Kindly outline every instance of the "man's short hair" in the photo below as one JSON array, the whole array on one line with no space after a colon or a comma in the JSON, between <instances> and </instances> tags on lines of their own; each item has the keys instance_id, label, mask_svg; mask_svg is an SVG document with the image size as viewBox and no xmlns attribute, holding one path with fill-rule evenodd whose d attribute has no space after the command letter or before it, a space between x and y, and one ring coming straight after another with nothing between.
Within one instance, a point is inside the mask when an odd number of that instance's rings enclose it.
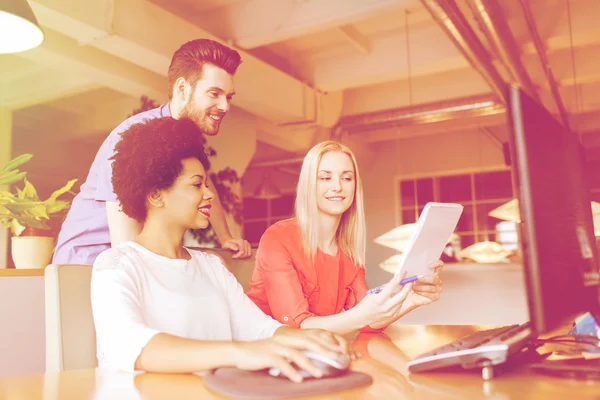
<instances>
[{"instance_id":1,"label":"man's short hair","mask_svg":"<svg viewBox=\"0 0 600 400\"><path fill-rule=\"evenodd\" d=\"M174 84L178 78L182 77L194 88L196 83L202 76L203 66L208 63L227 71L230 75L234 75L242 60L240 54L236 51L213 40L207 39L196 39L183 44L173 55L168 71L169 99L172 98Z\"/></svg>"}]
</instances>

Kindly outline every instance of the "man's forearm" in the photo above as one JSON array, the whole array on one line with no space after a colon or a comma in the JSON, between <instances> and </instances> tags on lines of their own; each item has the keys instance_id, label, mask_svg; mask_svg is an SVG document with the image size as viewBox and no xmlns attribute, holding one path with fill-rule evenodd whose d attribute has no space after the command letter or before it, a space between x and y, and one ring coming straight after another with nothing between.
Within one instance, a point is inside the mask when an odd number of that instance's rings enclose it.
<instances>
[{"instance_id":1,"label":"man's forearm","mask_svg":"<svg viewBox=\"0 0 600 400\"><path fill-rule=\"evenodd\" d=\"M210 178L208 183L211 188L213 188L214 197L212 201L212 204L210 220L211 225L221 244L233 238L229 230L226 218L226 215L221 202L218 194Z\"/></svg>"},{"instance_id":2,"label":"man's forearm","mask_svg":"<svg viewBox=\"0 0 600 400\"><path fill-rule=\"evenodd\" d=\"M185 373L208 370L219 367L230 366L235 366L235 343L222 341L201 341L179 337L161 333L153 337L143 349L135 364L135 369L150 372L175 373Z\"/></svg>"},{"instance_id":3,"label":"man's forearm","mask_svg":"<svg viewBox=\"0 0 600 400\"><path fill-rule=\"evenodd\" d=\"M227 224L226 215L220 201L214 201L218 199L215 195L212 205L210 221L212 227L221 243L227 242L233 238L230 232Z\"/></svg>"},{"instance_id":4,"label":"man's forearm","mask_svg":"<svg viewBox=\"0 0 600 400\"><path fill-rule=\"evenodd\" d=\"M106 208L109 231L111 242L111 247L115 247L125 242L134 240L141 231L142 227L140 223L133 219L128 217L124 212L122 212L118 203L110 202L106 202Z\"/></svg>"}]
</instances>

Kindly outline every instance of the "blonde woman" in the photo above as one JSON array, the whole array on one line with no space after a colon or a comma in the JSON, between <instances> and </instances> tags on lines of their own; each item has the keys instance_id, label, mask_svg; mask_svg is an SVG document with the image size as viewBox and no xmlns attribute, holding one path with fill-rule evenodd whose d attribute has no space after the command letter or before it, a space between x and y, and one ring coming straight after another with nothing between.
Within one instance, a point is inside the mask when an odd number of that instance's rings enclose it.
<instances>
[{"instance_id":1,"label":"blonde woman","mask_svg":"<svg viewBox=\"0 0 600 400\"><path fill-rule=\"evenodd\" d=\"M362 186L355 156L347 146L332 140L313 146L304 159L299 178L295 208L295 218L278 222L269 227L261 239L257 253L256 265L247 295L267 314L290 326L305 328L320 328L343 334L359 329L366 331L380 331L413 309L437 300L440 295L442 262L437 262L430 267L434 272L433 277L423 277L400 288L401 275L394 277L378 294L366 295L365 264L366 230Z\"/></svg>"}]
</instances>

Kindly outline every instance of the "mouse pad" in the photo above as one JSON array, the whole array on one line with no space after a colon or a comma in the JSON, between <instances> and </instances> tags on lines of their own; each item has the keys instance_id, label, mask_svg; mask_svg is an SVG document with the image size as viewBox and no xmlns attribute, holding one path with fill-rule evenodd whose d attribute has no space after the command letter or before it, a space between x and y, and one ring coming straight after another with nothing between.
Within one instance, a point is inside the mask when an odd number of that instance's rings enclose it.
<instances>
[{"instance_id":1,"label":"mouse pad","mask_svg":"<svg viewBox=\"0 0 600 400\"><path fill-rule=\"evenodd\" d=\"M305 380L301 383L295 383L285 378L272 377L264 372L246 371L235 368L220 368L207 373L204 377L204 381L207 387L217 392L231 397L248 400L253 399L281 399L324 394L372 385L373 380L371 376L361 372L350 371L346 374L333 378L311 379Z\"/></svg>"}]
</instances>

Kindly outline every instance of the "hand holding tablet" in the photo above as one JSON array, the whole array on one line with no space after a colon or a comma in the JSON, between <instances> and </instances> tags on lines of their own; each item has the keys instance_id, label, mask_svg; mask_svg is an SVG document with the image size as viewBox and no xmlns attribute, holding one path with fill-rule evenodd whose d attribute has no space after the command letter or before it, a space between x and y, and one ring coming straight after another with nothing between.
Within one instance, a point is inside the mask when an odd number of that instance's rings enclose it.
<instances>
[{"instance_id":1,"label":"hand holding tablet","mask_svg":"<svg viewBox=\"0 0 600 400\"><path fill-rule=\"evenodd\" d=\"M398 265L395 275L399 274L406 271L406 278L399 283L404 284L417 280L420 276L433 276L433 271L428 267L439 259L444 249L456 227L463 210L463 205L452 203L435 203L431 202L427 203L416 224L415 229ZM382 290L378 287L368 291L367 294L372 294L377 293Z\"/></svg>"}]
</instances>

